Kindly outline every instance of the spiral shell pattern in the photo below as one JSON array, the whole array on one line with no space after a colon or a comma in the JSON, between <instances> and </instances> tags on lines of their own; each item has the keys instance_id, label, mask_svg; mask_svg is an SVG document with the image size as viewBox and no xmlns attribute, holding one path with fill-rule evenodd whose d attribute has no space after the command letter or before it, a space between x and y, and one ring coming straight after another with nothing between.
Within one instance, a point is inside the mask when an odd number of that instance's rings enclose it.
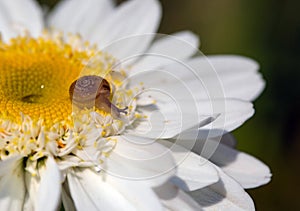
<instances>
[{"instance_id":1,"label":"spiral shell pattern","mask_svg":"<svg viewBox=\"0 0 300 211\"><path fill-rule=\"evenodd\" d=\"M102 88L103 89L107 90L108 94L110 90L109 85L109 83L103 78L98 76L92 75L87 75L89 76L85 76L81 77L77 80L72 83L69 90L71 100L75 103L84 103L87 105L92 102L95 102L96 98L103 92Z\"/></svg>"}]
</instances>

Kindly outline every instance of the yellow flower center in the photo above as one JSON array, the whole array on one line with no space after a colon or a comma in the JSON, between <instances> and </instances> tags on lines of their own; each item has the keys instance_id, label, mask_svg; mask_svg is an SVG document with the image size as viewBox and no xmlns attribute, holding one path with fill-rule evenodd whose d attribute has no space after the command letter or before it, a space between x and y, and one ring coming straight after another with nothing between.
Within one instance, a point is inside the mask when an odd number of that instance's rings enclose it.
<instances>
[{"instance_id":1,"label":"yellow flower center","mask_svg":"<svg viewBox=\"0 0 300 211\"><path fill-rule=\"evenodd\" d=\"M92 51L82 51L74 50L73 45L62 42L59 38L55 39L40 38L36 39L28 37L19 37L14 39L8 44L0 42L0 117L16 121L21 121L20 114L28 115L34 120L43 119L45 123L51 125L62 120L66 120L68 116L72 113L72 106L69 94L69 88L72 82L77 79L83 70L90 57L96 53ZM106 71L100 68L98 63L97 68L98 75Z\"/></svg>"}]
</instances>

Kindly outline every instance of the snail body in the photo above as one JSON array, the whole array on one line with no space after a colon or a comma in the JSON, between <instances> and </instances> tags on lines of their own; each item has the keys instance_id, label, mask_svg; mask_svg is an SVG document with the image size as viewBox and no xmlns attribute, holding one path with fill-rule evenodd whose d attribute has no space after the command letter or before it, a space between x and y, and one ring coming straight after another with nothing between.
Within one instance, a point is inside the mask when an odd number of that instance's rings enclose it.
<instances>
[{"instance_id":1,"label":"snail body","mask_svg":"<svg viewBox=\"0 0 300 211\"><path fill-rule=\"evenodd\" d=\"M73 82L69 88L69 92L70 98L73 104L80 108L91 108L95 107L104 111L112 114L113 117L120 117L120 113L124 113L127 114L127 107L123 109L118 108L118 107L111 103L109 99L111 95L111 89L109 84L107 80L99 76L91 75L81 77Z\"/></svg>"}]
</instances>

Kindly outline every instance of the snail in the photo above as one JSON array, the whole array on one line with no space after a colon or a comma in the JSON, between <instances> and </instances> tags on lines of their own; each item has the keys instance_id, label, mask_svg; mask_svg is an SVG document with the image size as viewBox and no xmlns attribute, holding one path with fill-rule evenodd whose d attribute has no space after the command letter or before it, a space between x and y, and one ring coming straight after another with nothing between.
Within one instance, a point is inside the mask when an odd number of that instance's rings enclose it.
<instances>
[{"instance_id":1,"label":"snail","mask_svg":"<svg viewBox=\"0 0 300 211\"><path fill-rule=\"evenodd\" d=\"M111 94L111 90L110 85L107 80L99 76L93 75L87 75L89 76L84 76L74 81L71 85L69 89L69 93L71 101L79 108L91 108L95 107L104 111L112 114L113 117L119 118L121 113L127 114L128 107L121 109L111 103L109 99Z\"/></svg>"}]
</instances>

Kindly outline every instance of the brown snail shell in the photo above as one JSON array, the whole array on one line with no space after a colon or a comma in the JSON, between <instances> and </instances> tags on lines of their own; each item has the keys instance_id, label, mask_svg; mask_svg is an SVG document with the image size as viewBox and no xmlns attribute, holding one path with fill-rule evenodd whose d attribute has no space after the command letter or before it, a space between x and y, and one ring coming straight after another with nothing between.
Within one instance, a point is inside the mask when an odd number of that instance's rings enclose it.
<instances>
[{"instance_id":1,"label":"brown snail shell","mask_svg":"<svg viewBox=\"0 0 300 211\"><path fill-rule=\"evenodd\" d=\"M99 76L93 75L88 75L79 78L72 83L69 89L70 98L73 104L80 108L93 108L94 106L97 108L105 111L112 114L112 116L116 117L120 117L120 113L124 113L127 114L127 107L123 109L120 109L110 102L109 97L110 99L111 91L110 85L107 80Z\"/></svg>"}]
</instances>

